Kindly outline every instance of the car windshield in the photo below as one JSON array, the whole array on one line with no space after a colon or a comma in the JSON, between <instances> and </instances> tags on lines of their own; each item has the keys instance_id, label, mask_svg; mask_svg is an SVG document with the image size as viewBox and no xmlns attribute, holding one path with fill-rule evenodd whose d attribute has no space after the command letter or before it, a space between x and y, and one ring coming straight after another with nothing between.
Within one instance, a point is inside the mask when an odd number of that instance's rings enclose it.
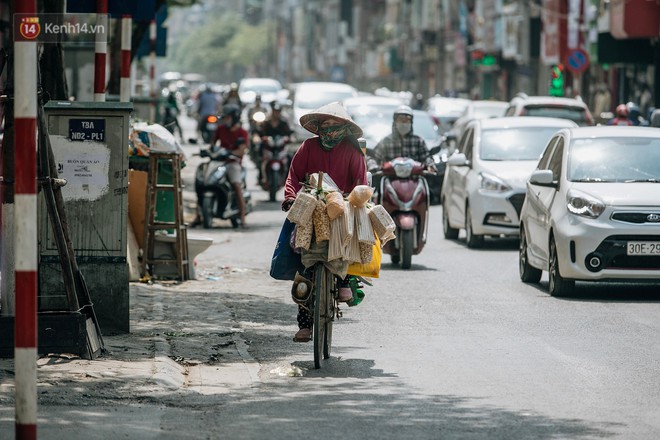
<instances>
[{"instance_id":1,"label":"car windshield","mask_svg":"<svg viewBox=\"0 0 660 440\"><path fill-rule=\"evenodd\" d=\"M353 121L364 131L363 136L368 139L378 142L386 136L392 133L392 123L393 111L388 114L380 114L376 113L364 114L351 114ZM437 130L432 118L416 115L413 119L413 133L425 139L435 139L439 137Z\"/></svg>"},{"instance_id":2,"label":"car windshield","mask_svg":"<svg viewBox=\"0 0 660 440\"><path fill-rule=\"evenodd\" d=\"M352 115L356 115L374 117L380 117L384 115L391 117L396 109L400 104L360 104L356 105L352 105L346 106L348 112Z\"/></svg>"},{"instance_id":3,"label":"car windshield","mask_svg":"<svg viewBox=\"0 0 660 440\"><path fill-rule=\"evenodd\" d=\"M568 163L568 180L575 182L660 182L660 139L656 138L591 138L574 140L570 148Z\"/></svg>"},{"instance_id":4,"label":"car windshield","mask_svg":"<svg viewBox=\"0 0 660 440\"><path fill-rule=\"evenodd\" d=\"M437 115L454 115L457 117L461 115L465 110L469 103L469 101L446 99L439 100L430 100L428 107L429 111Z\"/></svg>"},{"instance_id":5,"label":"car windshield","mask_svg":"<svg viewBox=\"0 0 660 440\"><path fill-rule=\"evenodd\" d=\"M385 116L374 114L355 114L351 116L354 121L363 131L363 136L373 142L374 144L378 142L383 138L392 132L392 116L390 115Z\"/></svg>"},{"instance_id":6,"label":"car windshield","mask_svg":"<svg viewBox=\"0 0 660 440\"><path fill-rule=\"evenodd\" d=\"M505 112L505 107L495 104L491 105L483 104L479 106L475 106L473 110L473 115L475 119L481 119L497 117L503 116Z\"/></svg>"},{"instance_id":7,"label":"car windshield","mask_svg":"<svg viewBox=\"0 0 660 440\"><path fill-rule=\"evenodd\" d=\"M583 108L575 107L546 106L527 106L524 111L524 116L533 116L552 117L571 120L582 126L586 125L590 125L586 112Z\"/></svg>"},{"instance_id":8,"label":"car windshield","mask_svg":"<svg viewBox=\"0 0 660 440\"><path fill-rule=\"evenodd\" d=\"M425 139L429 139L436 138L439 136L437 127L434 122L432 118L423 116L415 115L413 122L413 133Z\"/></svg>"},{"instance_id":9,"label":"car windshield","mask_svg":"<svg viewBox=\"0 0 660 440\"><path fill-rule=\"evenodd\" d=\"M249 84L244 87L242 91L253 91L257 93L277 93L280 89L276 85L272 84Z\"/></svg>"},{"instance_id":10,"label":"car windshield","mask_svg":"<svg viewBox=\"0 0 660 440\"><path fill-rule=\"evenodd\" d=\"M538 160L551 136L562 127L542 127L534 126L532 127L526 127L495 129L484 130L481 135L480 157L482 160L503 161L511 161Z\"/></svg>"},{"instance_id":11,"label":"car windshield","mask_svg":"<svg viewBox=\"0 0 660 440\"><path fill-rule=\"evenodd\" d=\"M324 105L353 96L355 94L350 90L330 90L308 89L296 91L296 106L305 109L316 109Z\"/></svg>"}]
</instances>

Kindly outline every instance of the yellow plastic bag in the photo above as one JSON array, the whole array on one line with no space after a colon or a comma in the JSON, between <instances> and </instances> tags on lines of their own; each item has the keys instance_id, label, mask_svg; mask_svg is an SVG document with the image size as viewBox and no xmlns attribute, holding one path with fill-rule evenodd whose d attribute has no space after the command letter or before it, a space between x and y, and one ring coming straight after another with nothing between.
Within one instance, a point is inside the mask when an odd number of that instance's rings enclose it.
<instances>
[{"instance_id":1,"label":"yellow plastic bag","mask_svg":"<svg viewBox=\"0 0 660 440\"><path fill-rule=\"evenodd\" d=\"M382 259L382 250L380 245L380 241L376 236L376 242L373 246L373 257L371 262L365 264L361 263L351 263L348 268L347 273L349 275L359 276L373 278L378 278Z\"/></svg>"}]
</instances>

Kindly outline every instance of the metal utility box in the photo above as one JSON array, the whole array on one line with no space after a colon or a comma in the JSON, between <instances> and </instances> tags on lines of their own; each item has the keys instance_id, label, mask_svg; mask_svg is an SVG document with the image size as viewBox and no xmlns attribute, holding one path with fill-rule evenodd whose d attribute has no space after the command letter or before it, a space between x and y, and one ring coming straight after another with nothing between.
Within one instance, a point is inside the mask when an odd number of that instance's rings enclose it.
<instances>
[{"instance_id":1,"label":"metal utility box","mask_svg":"<svg viewBox=\"0 0 660 440\"><path fill-rule=\"evenodd\" d=\"M50 140L59 177L68 180L62 190L69 233L78 265L85 279L103 335L129 332L129 271L127 259L128 185L128 158L129 118L133 108L132 103L51 101L44 106ZM39 310L66 310L68 306L58 253L44 198L40 194L38 203L39 281Z\"/></svg>"}]
</instances>

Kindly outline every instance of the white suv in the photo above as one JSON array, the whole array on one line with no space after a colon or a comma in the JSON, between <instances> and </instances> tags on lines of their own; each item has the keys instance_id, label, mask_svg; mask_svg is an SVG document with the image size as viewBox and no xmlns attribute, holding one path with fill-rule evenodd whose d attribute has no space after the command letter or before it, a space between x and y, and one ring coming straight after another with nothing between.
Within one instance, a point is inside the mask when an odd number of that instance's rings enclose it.
<instances>
[{"instance_id":1,"label":"white suv","mask_svg":"<svg viewBox=\"0 0 660 440\"><path fill-rule=\"evenodd\" d=\"M510 102L504 114L506 116L534 116L551 117L569 119L581 126L591 126L595 125L594 120L587 106L582 100L578 99L546 96L529 96L523 93L518 93Z\"/></svg>"}]
</instances>

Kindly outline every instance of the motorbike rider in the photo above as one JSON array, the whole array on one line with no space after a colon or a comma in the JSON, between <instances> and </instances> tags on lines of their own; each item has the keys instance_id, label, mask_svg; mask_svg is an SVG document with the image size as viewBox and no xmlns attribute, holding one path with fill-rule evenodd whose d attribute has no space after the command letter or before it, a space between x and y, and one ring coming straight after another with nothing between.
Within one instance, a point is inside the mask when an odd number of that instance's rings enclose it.
<instances>
[{"instance_id":1,"label":"motorbike rider","mask_svg":"<svg viewBox=\"0 0 660 440\"><path fill-rule=\"evenodd\" d=\"M262 102L261 94L257 93L255 96L255 100L247 110L247 117L249 126L250 144L250 156L255 164L256 166L260 155L259 151L260 145L260 137L258 134L259 128L263 121L259 122L254 119L255 114L261 112L265 118L268 113L268 108Z\"/></svg>"},{"instance_id":2,"label":"motorbike rider","mask_svg":"<svg viewBox=\"0 0 660 440\"><path fill-rule=\"evenodd\" d=\"M242 158L247 148L248 132L241 127L240 120L240 110L238 106L232 105L228 105L223 108L220 123L213 137L209 150L209 156L212 160L218 153L216 144L219 140L220 147L230 150L234 158L226 162L227 177L232 186L236 196L240 212L240 227L244 228L248 227L245 221L246 211L246 206L242 189L243 184L242 177L242 168L241 164ZM198 209L197 216L190 226L196 226L201 224L201 216L199 211L203 198L203 193L197 192Z\"/></svg>"},{"instance_id":3,"label":"motorbike rider","mask_svg":"<svg viewBox=\"0 0 660 440\"><path fill-rule=\"evenodd\" d=\"M330 176L343 193L350 193L355 186L367 184L366 164L357 139L362 135L362 130L350 117L340 102L332 102L300 117L301 126L317 136L304 140L292 160L285 186L285 194L282 206L283 211L289 210L308 175L322 171ZM297 318L299 329L294 338L294 342L307 342L311 340L311 330L313 319L311 311L299 305ZM353 297L346 278L339 289L339 301L348 301Z\"/></svg>"},{"instance_id":4,"label":"motorbike rider","mask_svg":"<svg viewBox=\"0 0 660 440\"><path fill-rule=\"evenodd\" d=\"M207 117L213 115L218 115L219 97L212 89L212 84L206 83L198 97L197 113L198 115L198 133L201 133L203 125L206 121Z\"/></svg>"},{"instance_id":5,"label":"motorbike rider","mask_svg":"<svg viewBox=\"0 0 660 440\"><path fill-rule=\"evenodd\" d=\"M400 105L393 114L392 133L381 140L375 147L373 151L373 160L369 159L369 168L372 169L380 166L384 163L392 160L398 157L409 157L416 161L426 164L430 171L435 171L435 166L432 159L427 152L429 151L423 138L413 133L412 127L413 117L413 110L408 105ZM374 183L375 189L380 187Z\"/></svg>"},{"instance_id":6,"label":"motorbike rider","mask_svg":"<svg viewBox=\"0 0 660 440\"><path fill-rule=\"evenodd\" d=\"M238 91L238 87L237 83L233 82L230 85L230 89L224 97L222 102L223 108L228 105L235 105L239 107L239 112L243 110L244 105L240 98Z\"/></svg>"},{"instance_id":7,"label":"motorbike rider","mask_svg":"<svg viewBox=\"0 0 660 440\"><path fill-rule=\"evenodd\" d=\"M287 121L282 116L282 105L276 101L272 101L270 107L272 108L268 119L261 124L257 132L259 138L267 136L289 136L293 133ZM260 158L259 177L259 182L263 187L266 183L266 167L268 162L272 156L268 143L263 143L259 141L261 146L259 153Z\"/></svg>"},{"instance_id":8,"label":"motorbike rider","mask_svg":"<svg viewBox=\"0 0 660 440\"><path fill-rule=\"evenodd\" d=\"M660 109L654 109L650 117L650 126L653 127L660 128Z\"/></svg>"},{"instance_id":9,"label":"motorbike rider","mask_svg":"<svg viewBox=\"0 0 660 440\"><path fill-rule=\"evenodd\" d=\"M166 98L163 107L163 125L174 135L178 132L181 140L183 140L183 134L182 129L178 121L178 116L180 112L178 102L176 95L176 88L166 89Z\"/></svg>"},{"instance_id":10,"label":"motorbike rider","mask_svg":"<svg viewBox=\"0 0 660 440\"><path fill-rule=\"evenodd\" d=\"M628 118L631 122L633 126L648 126L649 122L643 118L639 107L637 104L631 101L626 104L628 111Z\"/></svg>"},{"instance_id":11,"label":"motorbike rider","mask_svg":"<svg viewBox=\"0 0 660 440\"><path fill-rule=\"evenodd\" d=\"M628 107L624 104L618 104L615 110L615 117L607 122L607 125L631 126L633 125L633 122L629 120L628 116L629 114Z\"/></svg>"},{"instance_id":12,"label":"motorbike rider","mask_svg":"<svg viewBox=\"0 0 660 440\"><path fill-rule=\"evenodd\" d=\"M258 112L263 112L265 116L268 114L268 110L266 106L262 101L261 94L257 93L255 97L255 101L249 108L247 112L248 119L250 128L251 131L255 131L258 127L256 126L258 125L256 121L254 121L253 116Z\"/></svg>"}]
</instances>

